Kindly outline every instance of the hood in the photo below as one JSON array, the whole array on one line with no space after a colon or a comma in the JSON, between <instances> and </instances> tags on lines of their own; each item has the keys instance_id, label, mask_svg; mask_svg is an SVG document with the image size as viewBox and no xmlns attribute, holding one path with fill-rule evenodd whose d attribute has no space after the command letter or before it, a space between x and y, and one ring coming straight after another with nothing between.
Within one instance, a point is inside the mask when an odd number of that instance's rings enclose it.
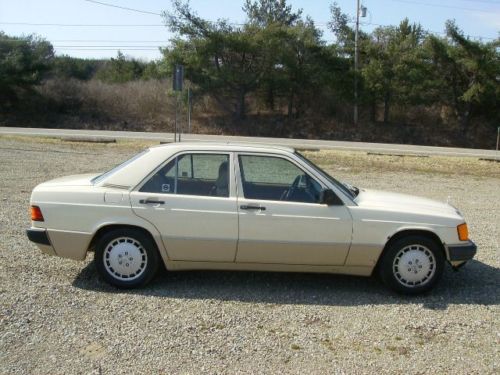
<instances>
[{"instance_id":1,"label":"hood","mask_svg":"<svg viewBox=\"0 0 500 375\"><path fill-rule=\"evenodd\" d=\"M359 207L381 209L389 211L399 211L407 213L409 212L423 214L449 216L461 216L457 209L447 203L437 201L421 197L397 193L373 190L368 190L362 189L355 200Z\"/></svg>"},{"instance_id":2,"label":"hood","mask_svg":"<svg viewBox=\"0 0 500 375\"><path fill-rule=\"evenodd\" d=\"M90 174L83 174L67 176L50 180L41 184L41 185L46 186L87 186L92 185L92 179L98 176L99 174L94 173Z\"/></svg>"}]
</instances>

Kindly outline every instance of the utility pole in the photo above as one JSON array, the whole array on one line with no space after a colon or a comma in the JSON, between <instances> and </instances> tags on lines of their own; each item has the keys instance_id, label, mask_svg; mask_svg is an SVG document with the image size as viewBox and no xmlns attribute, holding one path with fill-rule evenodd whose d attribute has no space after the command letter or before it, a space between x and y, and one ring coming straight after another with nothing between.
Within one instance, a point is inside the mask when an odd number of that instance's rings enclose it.
<instances>
[{"instance_id":1,"label":"utility pole","mask_svg":"<svg viewBox=\"0 0 500 375\"><path fill-rule=\"evenodd\" d=\"M181 142L182 124L179 130L178 111L178 107L179 97L178 93L181 93L183 89L183 83L184 67L181 65L175 65L173 73L173 89L175 100L175 117L174 138L174 142L177 142L177 134L178 136L178 141Z\"/></svg>"},{"instance_id":2,"label":"utility pole","mask_svg":"<svg viewBox=\"0 0 500 375\"><path fill-rule=\"evenodd\" d=\"M357 3L356 8L356 12L355 35L355 41L354 64L354 119L354 125L358 125L358 81L357 77L358 71L358 42L359 22L360 0L356 0Z\"/></svg>"},{"instance_id":3,"label":"utility pole","mask_svg":"<svg viewBox=\"0 0 500 375\"><path fill-rule=\"evenodd\" d=\"M354 73L355 71L354 80L354 125L358 125L358 76L359 54L358 40L359 36L359 25L360 11L361 13L361 17L366 17L367 8L360 4L360 0L356 0L356 12L355 35L355 42L354 65Z\"/></svg>"},{"instance_id":4,"label":"utility pole","mask_svg":"<svg viewBox=\"0 0 500 375\"><path fill-rule=\"evenodd\" d=\"M191 94L190 85L191 85L189 82L188 89L188 133L191 133Z\"/></svg>"}]
</instances>

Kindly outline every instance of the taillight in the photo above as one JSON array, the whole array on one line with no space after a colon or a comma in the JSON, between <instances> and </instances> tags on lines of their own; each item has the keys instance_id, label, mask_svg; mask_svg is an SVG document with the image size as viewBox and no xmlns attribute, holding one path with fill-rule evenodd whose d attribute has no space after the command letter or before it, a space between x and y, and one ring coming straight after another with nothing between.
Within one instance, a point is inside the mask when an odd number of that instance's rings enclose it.
<instances>
[{"instance_id":1,"label":"taillight","mask_svg":"<svg viewBox=\"0 0 500 375\"><path fill-rule=\"evenodd\" d=\"M468 230L466 222L457 226L457 229L459 240L464 241L468 240Z\"/></svg>"},{"instance_id":2,"label":"taillight","mask_svg":"<svg viewBox=\"0 0 500 375\"><path fill-rule=\"evenodd\" d=\"M31 220L34 221L44 221L43 215L39 207L37 206L32 205L30 208L31 216Z\"/></svg>"}]
</instances>

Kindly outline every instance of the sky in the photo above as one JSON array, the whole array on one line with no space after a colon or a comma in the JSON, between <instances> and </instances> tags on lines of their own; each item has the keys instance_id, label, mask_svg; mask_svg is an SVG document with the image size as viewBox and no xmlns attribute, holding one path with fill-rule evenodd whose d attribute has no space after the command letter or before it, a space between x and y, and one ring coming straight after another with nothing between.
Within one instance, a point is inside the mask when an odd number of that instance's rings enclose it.
<instances>
[{"instance_id":1,"label":"sky","mask_svg":"<svg viewBox=\"0 0 500 375\"><path fill-rule=\"evenodd\" d=\"M8 35L17 36L35 34L51 42L54 46L57 55L67 55L86 58L106 58L116 56L118 49L128 56L145 60L153 60L161 57L158 47L167 45L172 35L164 25L161 16L157 15L163 11L171 9L171 2L167 0L100 0L101 2L158 14L142 13L106 6L83 0L0 0L0 30ZM500 0L363 0L362 4L369 9L366 18L361 18L361 29L368 32L380 25L396 25L406 17L412 22L420 23L427 30L438 33L443 33L445 21L453 18L466 35L486 41L499 37L500 27ZM242 7L244 0L190 0L191 7L202 17L209 20L226 19L236 23L242 23L246 19ZM301 8L304 15L309 15L324 32L322 37L327 41L333 41L334 37L326 25L330 18L329 8L333 1L305 0L288 0L295 10ZM351 16L355 16L356 0L336 0L343 11Z\"/></svg>"}]
</instances>

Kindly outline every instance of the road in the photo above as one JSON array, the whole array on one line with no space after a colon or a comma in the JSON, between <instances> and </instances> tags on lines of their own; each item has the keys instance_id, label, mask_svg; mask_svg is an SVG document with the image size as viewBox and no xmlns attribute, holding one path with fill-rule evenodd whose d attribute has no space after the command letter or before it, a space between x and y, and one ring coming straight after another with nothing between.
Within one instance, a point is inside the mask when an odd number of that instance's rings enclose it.
<instances>
[{"instance_id":1,"label":"road","mask_svg":"<svg viewBox=\"0 0 500 375\"><path fill-rule=\"evenodd\" d=\"M359 151L378 153L427 155L450 156L471 157L500 159L500 152L493 150L441 147L411 145L376 143L342 141L299 139L254 137L190 134L182 134L182 141L227 142L238 142L279 145L297 148L318 149L329 149ZM164 141L174 141L174 133L116 131L94 130L53 129L8 127L0 127L0 135L38 136L44 137L79 138L102 139L114 139Z\"/></svg>"}]
</instances>

